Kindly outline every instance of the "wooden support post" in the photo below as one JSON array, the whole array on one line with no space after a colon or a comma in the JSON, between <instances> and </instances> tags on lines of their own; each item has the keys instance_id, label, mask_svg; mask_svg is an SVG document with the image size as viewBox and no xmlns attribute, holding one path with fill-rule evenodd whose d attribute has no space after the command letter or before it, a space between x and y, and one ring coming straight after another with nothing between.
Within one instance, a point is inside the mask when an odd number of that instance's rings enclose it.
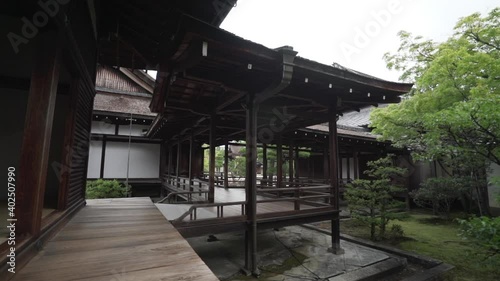
<instances>
[{"instance_id":1,"label":"wooden support post","mask_svg":"<svg viewBox=\"0 0 500 281\"><path fill-rule=\"evenodd\" d=\"M228 180L229 174L229 146L227 142L226 142L225 146L224 161L224 188L229 188L229 178Z\"/></svg>"},{"instance_id":2,"label":"wooden support post","mask_svg":"<svg viewBox=\"0 0 500 281\"><path fill-rule=\"evenodd\" d=\"M176 182L177 188L180 188L180 174L181 156L181 146L182 144L180 140L179 139L177 146L177 153L176 170Z\"/></svg>"},{"instance_id":3,"label":"wooden support post","mask_svg":"<svg viewBox=\"0 0 500 281\"><path fill-rule=\"evenodd\" d=\"M167 175L170 176L171 176L173 169L173 164L172 166L173 158L173 146L170 142L168 145L169 147L168 156L168 160Z\"/></svg>"},{"instance_id":4,"label":"wooden support post","mask_svg":"<svg viewBox=\"0 0 500 281\"><path fill-rule=\"evenodd\" d=\"M215 114L211 116L210 121L209 144L210 145L209 152L209 188L208 199L209 203L214 203L215 199L215 157L216 127L216 116Z\"/></svg>"},{"instance_id":5,"label":"wooden support post","mask_svg":"<svg viewBox=\"0 0 500 281\"><path fill-rule=\"evenodd\" d=\"M246 212L248 224L248 233L246 241L248 251L247 254L251 257L247 265L247 270L251 271L253 275L257 276L260 275L257 262L257 215L256 217L257 209L256 195L257 193L257 179L256 175L257 171L257 114L258 110L254 100L254 94L247 94L246 119L246 199L247 201Z\"/></svg>"},{"instance_id":6,"label":"wooden support post","mask_svg":"<svg viewBox=\"0 0 500 281\"><path fill-rule=\"evenodd\" d=\"M17 185L17 197L16 220L17 218L16 232L18 239L27 234L36 236L40 233L48 164L53 121L59 77L59 41L55 34L41 35L40 45L36 49L27 106L19 170L16 174L19 181Z\"/></svg>"},{"instance_id":7,"label":"wooden support post","mask_svg":"<svg viewBox=\"0 0 500 281\"><path fill-rule=\"evenodd\" d=\"M100 174L100 178L102 179L104 178L105 164L106 150L107 140L107 136L105 135L104 134L102 142L101 159Z\"/></svg>"},{"instance_id":8,"label":"wooden support post","mask_svg":"<svg viewBox=\"0 0 500 281\"><path fill-rule=\"evenodd\" d=\"M204 168L205 162L205 149L204 149L202 144L200 148L201 160L201 171L200 171L201 173L200 178L205 178L205 172Z\"/></svg>"},{"instance_id":9,"label":"wooden support post","mask_svg":"<svg viewBox=\"0 0 500 281\"><path fill-rule=\"evenodd\" d=\"M359 179L359 152L355 150L353 154L353 163L354 175L354 179Z\"/></svg>"},{"instance_id":10,"label":"wooden support post","mask_svg":"<svg viewBox=\"0 0 500 281\"><path fill-rule=\"evenodd\" d=\"M299 148L297 147L296 146L294 151L292 146L290 146L290 151L291 155L295 154L293 158L290 159L290 166L294 165L294 169L291 169L291 173L295 172L295 175L291 174L291 178L295 177L295 182L297 183L293 186L296 187L300 187L299 180L298 162L299 160ZM293 192L296 199L294 202L294 209L296 210L300 210L300 201L298 200L300 196L300 191L296 190L298 191Z\"/></svg>"},{"instance_id":11,"label":"wooden support post","mask_svg":"<svg viewBox=\"0 0 500 281\"><path fill-rule=\"evenodd\" d=\"M325 182L328 182L329 180L329 144L327 143L328 144L324 147L323 158L323 177L325 180Z\"/></svg>"},{"instance_id":12,"label":"wooden support post","mask_svg":"<svg viewBox=\"0 0 500 281\"><path fill-rule=\"evenodd\" d=\"M329 115L329 136L330 158L330 175L331 193L332 197L330 203L336 210L339 210L339 199L338 158L339 157L338 152L337 124L337 103L336 101L330 106ZM340 246L340 224L338 218L336 219L332 219L331 223L332 241L332 246L331 251L336 254L344 254Z\"/></svg>"},{"instance_id":13,"label":"wooden support post","mask_svg":"<svg viewBox=\"0 0 500 281\"><path fill-rule=\"evenodd\" d=\"M347 176L347 180L349 181L351 177L350 168L351 170L350 163L350 158L349 155L346 159L346 164Z\"/></svg>"},{"instance_id":14,"label":"wooden support post","mask_svg":"<svg viewBox=\"0 0 500 281\"><path fill-rule=\"evenodd\" d=\"M267 179L268 181L268 166L267 149L267 145L265 144L263 144L263 169L262 174L263 174L262 178L264 179L264 185L268 186L266 185L268 185Z\"/></svg>"},{"instance_id":15,"label":"wooden support post","mask_svg":"<svg viewBox=\"0 0 500 281\"><path fill-rule=\"evenodd\" d=\"M288 170L289 176L289 180L288 180L291 184L294 180L294 168L293 153L294 155L293 145L291 142L289 145L288 153L289 159L288 164L289 162L289 172ZM292 186L294 185L289 185Z\"/></svg>"},{"instance_id":16,"label":"wooden support post","mask_svg":"<svg viewBox=\"0 0 500 281\"><path fill-rule=\"evenodd\" d=\"M189 150L189 162L188 175L188 179L189 191L192 192L193 190L193 181L192 183L193 177L193 159L195 154L194 151L195 147L194 146L195 142L194 141L194 135L192 130L189 142L190 147Z\"/></svg>"},{"instance_id":17,"label":"wooden support post","mask_svg":"<svg viewBox=\"0 0 500 281\"><path fill-rule=\"evenodd\" d=\"M339 182L343 180L343 159L341 154L340 153L336 154L338 155L338 176Z\"/></svg>"},{"instance_id":18,"label":"wooden support post","mask_svg":"<svg viewBox=\"0 0 500 281\"><path fill-rule=\"evenodd\" d=\"M277 188L282 188L283 186L282 182L283 180L283 159L282 142L282 138L280 134L277 138L277 146L276 150L277 160L277 171L276 169L277 177ZM281 197L281 192L279 192L279 197Z\"/></svg>"},{"instance_id":19,"label":"wooden support post","mask_svg":"<svg viewBox=\"0 0 500 281\"><path fill-rule=\"evenodd\" d=\"M299 163L299 158L300 160L299 153L299 146L295 147L295 162L294 167L295 173L295 177L297 181L298 183L299 181L300 176Z\"/></svg>"}]
</instances>

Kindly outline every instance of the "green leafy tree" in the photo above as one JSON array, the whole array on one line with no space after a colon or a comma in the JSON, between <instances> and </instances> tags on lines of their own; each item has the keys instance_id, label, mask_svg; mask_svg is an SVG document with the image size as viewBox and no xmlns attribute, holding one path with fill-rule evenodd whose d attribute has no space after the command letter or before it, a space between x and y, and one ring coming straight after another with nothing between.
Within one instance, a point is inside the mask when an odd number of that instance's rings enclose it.
<instances>
[{"instance_id":1,"label":"green leafy tree","mask_svg":"<svg viewBox=\"0 0 500 281\"><path fill-rule=\"evenodd\" d=\"M449 178L443 177L441 178L429 178L423 183L422 183L420 188L410 193L411 196L417 205L424 208L431 208L436 216L441 213L445 214L446 218L449 218L452 204L457 200L460 199L467 189L464 179L458 178Z\"/></svg>"},{"instance_id":2,"label":"green leafy tree","mask_svg":"<svg viewBox=\"0 0 500 281\"><path fill-rule=\"evenodd\" d=\"M480 250L479 252L485 254L487 258L498 257L500 253L500 217L495 218L483 217L473 218L469 220L459 220L460 226L460 231L459 235L464 238L472 242L478 246Z\"/></svg>"},{"instance_id":3,"label":"green leafy tree","mask_svg":"<svg viewBox=\"0 0 500 281\"><path fill-rule=\"evenodd\" d=\"M392 220L405 218L407 214L400 212L400 209L405 208L405 203L394 199L395 194L406 191L405 189L393 183L395 179L403 176L407 173L406 169L394 166L391 154L386 157L375 161L368 162L368 169L364 173L369 176L372 180L364 180L358 179L347 185L347 189L345 193L349 208L353 217L369 225L370 227L370 235L372 240L376 240L376 228L379 227L379 237L384 238L388 223Z\"/></svg>"},{"instance_id":4,"label":"green leafy tree","mask_svg":"<svg viewBox=\"0 0 500 281\"><path fill-rule=\"evenodd\" d=\"M416 160L431 160L450 161L452 170L461 170L463 159L474 160L477 165L468 165L467 174L485 178L485 174L480 172L486 162L500 163L500 79L500 8L496 8L484 17L477 13L460 20L454 29L455 33L446 42L438 43L404 32L400 32L401 45L397 53L384 55L388 68L402 71L401 80L415 82L414 90L398 104L375 110L371 117L374 133L381 135L383 139L392 141L395 146L409 148ZM487 213L487 201L484 197L486 184L476 193L481 212Z\"/></svg>"}]
</instances>

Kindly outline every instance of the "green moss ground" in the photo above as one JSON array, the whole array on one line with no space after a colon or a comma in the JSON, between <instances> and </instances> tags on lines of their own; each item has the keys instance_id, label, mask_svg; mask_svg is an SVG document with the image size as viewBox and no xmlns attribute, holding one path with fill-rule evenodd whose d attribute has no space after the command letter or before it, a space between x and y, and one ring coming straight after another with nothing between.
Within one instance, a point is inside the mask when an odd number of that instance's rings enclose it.
<instances>
[{"instance_id":1,"label":"green moss ground","mask_svg":"<svg viewBox=\"0 0 500 281\"><path fill-rule=\"evenodd\" d=\"M438 259L455 266L455 268L444 276L444 279L450 281L467 281L471 280L494 281L500 280L500 256L486 260L485 261L483 256L478 256L476 247L470 243L461 239L457 234L459 230L458 224L453 221L445 220L437 218L431 215L416 213L411 213L410 217L404 221L399 221L395 222L403 227L405 234L404 238L391 241L385 241L379 243L387 243L407 251L411 251L416 253ZM357 237L369 239L369 229L365 226L354 220L350 220L341 222L341 232L347 234Z\"/></svg>"}]
</instances>

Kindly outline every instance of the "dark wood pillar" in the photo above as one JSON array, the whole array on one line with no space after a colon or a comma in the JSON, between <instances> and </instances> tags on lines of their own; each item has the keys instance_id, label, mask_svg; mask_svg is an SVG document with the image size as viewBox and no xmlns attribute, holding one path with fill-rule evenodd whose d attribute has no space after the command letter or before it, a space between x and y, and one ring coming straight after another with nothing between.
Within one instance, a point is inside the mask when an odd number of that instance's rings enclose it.
<instances>
[{"instance_id":1,"label":"dark wood pillar","mask_svg":"<svg viewBox=\"0 0 500 281\"><path fill-rule=\"evenodd\" d=\"M188 177L189 191L192 192L193 190L193 182L192 184L193 176L193 165L194 157L195 153L194 152L195 148L194 135L192 130L189 142L190 146L189 153L189 158Z\"/></svg>"},{"instance_id":2,"label":"dark wood pillar","mask_svg":"<svg viewBox=\"0 0 500 281\"><path fill-rule=\"evenodd\" d=\"M216 150L215 152L216 130L216 115L212 115L210 119L209 146L210 144L209 151L209 189L208 200L210 203L214 203L215 197L215 156Z\"/></svg>"},{"instance_id":3,"label":"dark wood pillar","mask_svg":"<svg viewBox=\"0 0 500 281\"><path fill-rule=\"evenodd\" d=\"M293 144L291 143L290 142L288 151L289 159L289 177L289 181L291 184L294 180L294 163L293 158L294 160L293 153L294 155Z\"/></svg>"},{"instance_id":4,"label":"dark wood pillar","mask_svg":"<svg viewBox=\"0 0 500 281\"><path fill-rule=\"evenodd\" d=\"M176 182L178 189L180 186L180 178L181 154L182 150L181 148L182 144L180 140L179 140L177 144L177 153L176 170Z\"/></svg>"},{"instance_id":5,"label":"dark wood pillar","mask_svg":"<svg viewBox=\"0 0 500 281\"><path fill-rule=\"evenodd\" d=\"M267 145L265 144L263 144L263 170L262 172L264 181L264 185L268 185L267 178L268 180L268 166L267 149Z\"/></svg>"},{"instance_id":6,"label":"dark wood pillar","mask_svg":"<svg viewBox=\"0 0 500 281\"><path fill-rule=\"evenodd\" d=\"M359 152L355 150L353 154L353 163L354 175L354 179L359 179Z\"/></svg>"},{"instance_id":7,"label":"dark wood pillar","mask_svg":"<svg viewBox=\"0 0 500 281\"><path fill-rule=\"evenodd\" d=\"M256 199L257 189L257 114L258 108L254 101L254 94L247 95L246 120L246 197L247 201L246 210L247 220L249 224L246 237L247 250L248 262L246 265L246 269L251 271L253 275L258 276L260 273L257 265L257 203Z\"/></svg>"},{"instance_id":8,"label":"dark wood pillar","mask_svg":"<svg viewBox=\"0 0 500 281\"><path fill-rule=\"evenodd\" d=\"M104 134L102 142L101 158L100 171L100 178L103 179L104 177L105 162L106 152L107 138Z\"/></svg>"},{"instance_id":9,"label":"dark wood pillar","mask_svg":"<svg viewBox=\"0 0 500 281\"><path fill-rule=\"evenodd\" d=\"M350 166L350 159L349 155L346 159L346 164L347 174L347 178L349 182L351 174L350 171L351 167Z\"/></svg>"},{"instance_id":10,"label":"dark wood pillar","mask_svg":"<svg viewBox=\"0 0 500 281\"><path fill-rule=\"evenodd\" d=\"M343 179L343 159L340 153L336 154L338 155L338 175L339 181ZM337 149L338 151L338 146Z\"/></svg>"},{"instance_id":11,"label":"dark wood pillar","mask_svg":"<svg viewBox=\"0 0 500 281\"><path fill-rule=\"evenodd\" d=\"M168 145L168 160L167 175L170 176L172 175L173 168L172 164L173 160L173 146L170 142Z\"/></svg>"},{"instance_id":12,"label":"dark wood pillar","mask_svg":"<svg viewBox=\"0 0 500 281\"><path fill-rule=\"evenodd\" d=\"M331 206L335 208L333 209L339 210L339 194L338 161L339 157L338 152L337 124L337 100L330 106L329 115L329 136L330 158L330 174L331 194L333 197L330 201ZM334 253L339 254L343 253L340 247L340 226L338 218L334 218L331 222L332 242L332 246L331 251Z\"/></svg>"},{"instance_id":13,"label":"dark wood pillar","mask_svg":"<svg viewBox=\"0 0 500 281\"><path fill-rule=\"evenodd\" d=\"M204 171L205 157L205 150L203 146L203 143L200 148L201 160L201 171L200 171L201 173L200 178L205 178L205 173L204 175L205 169Z\"/></svg>"},{"instance_id":14,"label":"dark wood pillar","mask_svg":"<svg viewBox=\"0 0 500 281\"><path fill-rule=\"evenodd\" d=\"M323 178L325 179L325 183L329 181L329 143L326 143L328 144L324 147L323 158Z\"/></svg>"},{"instance_id":15,"label":"dark wood pillar","mask_svg":"<svg viewBox=\"0 0 500 281\"><path fill-rule=\"evenodd\" d=\"M224 188L226 188L226 190L229 186L229 178L228 180L229 172L229 146L227 142L226 142L225 146L224 161Z\"/></svg>"},{"instance_id":16,"label":"dark wood pillar","mask_svg":"<svg viewBox=\"0 0 500 281\"><path fill-rule=\"evenodd\" d=\"M276 149L277 163L276 169L277 183L276 187L279 188L280 188L284 185L282 184L283 178L283 159L282 142L282 138L283 137L279 136L277 138L277 145Z\"/></svg>"},{"instance_id":17,"label":"dark wood pillar","mask_svg":"<svg viewBox=\"0 0 500 281\"><path fill-rule=\"evenodd\" d=\"M295 177L297 181L298 183L299 181L300 176L299 161L300 157L299 156L299 147L295 147L295 161L294 167L295 173Z\"/></svg>"},{"instance_id":18,"label":"dark wood pillar","mask_svg":"<svg viewBox=\"0 0 500 281\"><path fill-rule=\"evenodd\" d=\"M59 41L55 34L48 35L40 34L41 38L35 54L25 120L24 131L19 170L16 174L19 181L17 187L16 230L19 240L23 234L31 234L36 236L40 233L45 189L53 121L59 77Z\"/></svg>"}]
</instances>

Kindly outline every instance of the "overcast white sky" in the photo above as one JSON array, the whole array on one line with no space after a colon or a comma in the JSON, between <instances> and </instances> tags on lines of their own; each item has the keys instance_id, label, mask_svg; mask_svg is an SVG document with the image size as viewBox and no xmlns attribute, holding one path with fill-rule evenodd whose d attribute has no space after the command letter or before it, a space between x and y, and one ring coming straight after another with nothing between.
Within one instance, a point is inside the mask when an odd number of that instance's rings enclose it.
<instances>
[{"instance_id":1,"label":"overcast white sky","mask_svg":"<svg viewBox=\"0 0 500 281\"><path fill-rule=\"evenodd\" d=\"M335 62L350 68L385 79L397 81L399 76L396 72L387 70L382 57L384 53L396 51L399 46L397 34L402 29L434 40L443 41L453 33L453 28L458 19L476 12L485 14L495 7L500 5L500 0L343 0L239 0L237 5L226 18L221 27L237 35L272 48L288 45L293 46L300 56L330 65Z\"/></svg>"}]
</instances>

